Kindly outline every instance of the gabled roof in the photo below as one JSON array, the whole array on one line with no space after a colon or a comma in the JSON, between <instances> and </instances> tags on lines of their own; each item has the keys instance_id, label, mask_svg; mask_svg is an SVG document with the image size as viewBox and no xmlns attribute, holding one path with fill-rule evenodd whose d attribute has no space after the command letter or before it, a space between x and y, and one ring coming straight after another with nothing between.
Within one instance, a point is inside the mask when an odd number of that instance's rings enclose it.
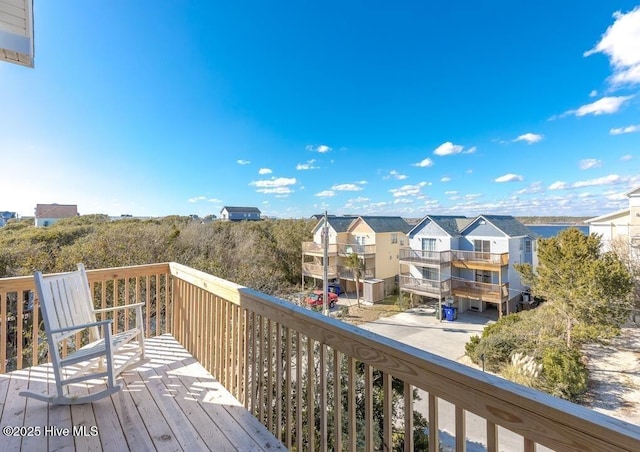
<instances>
[{"instance_id":1,"label":"gabled roof","mask_svg":"<svg viewBox=\"0 0 640 452\"><path fill-rule=\"evenodd\" d=\"M411 233L422 228L426 220L431 221L440 227L445 232L451 236L460 236L460 230L470 223L469 222L473 220L463 216L433 215L427 215L414 227L408 232Z\"/></svg>"},{"instance_id":2,"label":"gabled roof","mask_svg":"<svg viewBox=\"0 0 640 452\"><path fill-rule=\"evenodd\" d=\"M621 210L605 214L600 216L585 220L585 223L596 223L613 219L619 217L626 216L630 215L630 209L622 209Z\"/></svg>"},{"instance_id":3,"label":"gabled roof","mask_svg":"<svg viewBox=\"0 0 640 452\"><path fill-rule=\"evenodd\" d=\"M255 213L260 214L261 212L258 208L254 207L240 207L228 206L224 206L222 210L221 211L225 210L230 213Z\"/></svg>"},{"instance_id":4,"label":"gabled roof","mask_svg":"<svg viewBox=\"0 0 640 452\"><path fill-rule=\"evenodd\" d=\"M77 205L44 204L43 204L37 204L35 211L35 218L68 218L73 217L78 215Z\"/></svg>"},{"instance_id":5,"label":"gabled roof","mask_svg":"<svg viewBox=\"0 0 640 452\"><path fill-rule=\"evenodd\" d=\"M330 227L334 229L336 233L340 233L347 232L351 224L354 220L358 218L357 216L335 216L327 215L327 221ZM315 232L324 225L324 218L320 218L313 230Z\"/></svg>"},{"instance_id":6,"label":"gabled roof","mask_svg":"<svg viewBox=\"0 0 640 452\"><path fill-rule=\"evenodd\" d=\"M388 216L361 216L357 218L360 219L364 222L376 233L399 232L407 233L411 230L411 226L406 221L400 217Z\"/></svg>"},{"instance_id":7,"label":"gabled roof","mask_svg":"<svg viewBox=\"0 0 640 452\"><path fill-rule=\"evenodd\" d=\"M468 224L470 225L482 219L490 223L509 237L518 237L527 236L535 238L537 235L523 224L512 216L504 215L480 215Z\"/></svg>"},{"instance_id":8,"label":"gabled roof","mask_svg":"<svg viewBox=\"0 0 640 452\"><path fill-rule=\"evenodd\" d=\"M633 188L625 193L624 194L625 196L630 197L633 195L640 195L640 186L637 186Z\"/></svg>"}]
</instances>

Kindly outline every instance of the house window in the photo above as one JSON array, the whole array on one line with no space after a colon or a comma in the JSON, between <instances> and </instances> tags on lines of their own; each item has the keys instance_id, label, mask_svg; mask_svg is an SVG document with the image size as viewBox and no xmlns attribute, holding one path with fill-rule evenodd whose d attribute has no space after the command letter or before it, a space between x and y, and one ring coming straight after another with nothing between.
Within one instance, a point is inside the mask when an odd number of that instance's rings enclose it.
<instances>
[{"instance_id":1,"label":"house window","mask_svg":"<svg viewBox=\"0 0 640 452\"><path fill-rule=\"evenodd\" d=\"M490 284L492 281L492 276L490 271L480 270L476 270L475 275L475 281L478 282Z\"/></svg>"},{"instance_id":2,"label":"house window","mask_svg":"<svg viewBox=\"0 0 640 452\"><path fill-rule=\"evenodd\" d=\"M486 260L490 259L490 240L474 240L474 250L476 253L475 258L478 259Z\"/></svg>"},{"instance_id":3,"label":"house window","mask_svg":"<svg viewBox=\"0 0 640 452\"><path fill-rule=\"evenodd\" d=\"M421 242L422 250L423 251L435 251L436 247L436 239L434 238L422 238L422 244Z\"/></svg>"},{"instance_id":4,"label":"house window","mask_svg":"<svg viewBox=\"0 0 640 452\"><path fill-rule=\"evenodd\" d=\"M531 240L527 240L529 239L525 240L525 252L527 253L531 253L532 249L531 244Z\"/></svg>"},{"instance_id":5,"label":"house window","mask_svg":"<svg viewBox=\"0 0 640 452\"><path fill-rule=\"evenodd\" d=\"M422 271L422 275L423 279L433 281L437 281L438 277L436 269L430 268L423 268Z\"/></svg>"},{"instance_id":6,"label":"house window","mask_svg":"<svg viewBox=\"0 0 640 452\"><path fill-rule=\"evenodd\" d=\"M391 236L391 243L394 244L398 243L398 234L396 233L392 233Z\"/></svg>"}]
</instances>

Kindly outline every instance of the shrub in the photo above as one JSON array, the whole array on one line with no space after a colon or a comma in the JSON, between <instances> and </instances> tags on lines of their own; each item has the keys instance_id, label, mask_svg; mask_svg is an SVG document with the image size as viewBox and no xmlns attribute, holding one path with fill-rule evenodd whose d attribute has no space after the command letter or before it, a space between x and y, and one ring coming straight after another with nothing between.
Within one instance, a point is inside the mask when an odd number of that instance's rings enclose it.
<instances>
[{"instance_id":1,"label":"shrub","mask_svg":"<svg viewBox=\"0 0 640 452\"><path fill-rule=\"evenodd\" d=\"M542 356L543 374L543 389L550 394L571 401L579 401L586 391L588 382L588 371L582 360L582 355L577 349L564 347L550 347L545 349Z\"/></svg>"}]
</instances>

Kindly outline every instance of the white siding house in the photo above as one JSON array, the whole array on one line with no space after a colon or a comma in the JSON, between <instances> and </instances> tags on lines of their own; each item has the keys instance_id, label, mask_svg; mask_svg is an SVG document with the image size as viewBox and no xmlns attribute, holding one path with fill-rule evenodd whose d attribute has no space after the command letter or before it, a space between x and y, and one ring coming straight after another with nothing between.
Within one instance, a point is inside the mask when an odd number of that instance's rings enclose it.
<instances>
[{"instance_id":1,"label":"white siding house","mask_svg":"<svg viewBox=\"0 0 640 452\"><path fill-rule=\"evenodd\" d=\"M33 67L34 61L34 42L33 19L33 0L0 0L0 61L5 61L29 67Z\"/></svg>"},{"instance_id":2,"label":"white siding house","mask_svg":"<svg viewBox=\"0 0 640 452\"><path fill-rule=\"evenodd\" d=\"M640 248L640 185L630 190L624 194L628 199L629 203L629 207L624 209L593 218L586 221L589 225L589 233L595 233L601 235L604 250L609 250L611 242L617 239L622 240L630 244L635 249Z\"/></svg>"}]
</instances>

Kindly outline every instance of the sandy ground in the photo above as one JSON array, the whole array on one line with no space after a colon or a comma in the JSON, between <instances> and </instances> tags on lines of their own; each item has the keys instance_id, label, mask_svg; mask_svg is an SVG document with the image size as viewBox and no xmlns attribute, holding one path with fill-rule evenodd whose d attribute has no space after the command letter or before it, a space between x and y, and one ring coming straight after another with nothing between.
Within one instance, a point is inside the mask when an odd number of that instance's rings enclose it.
<instances>
[{"instance_id":1,"label":"sandy ground","mask_svg":"<svg viewBox=\"0 0 640 452\"><path fill-rule=\"evenodd\" d=\"M640 326L627 326L622 329L622 334L612 340L607 345L591 344L584 348L584 352L588 359L588 366L590 374L590 386L586 405L594 410L640 426Z\"/></svg>"}]
</instances>

